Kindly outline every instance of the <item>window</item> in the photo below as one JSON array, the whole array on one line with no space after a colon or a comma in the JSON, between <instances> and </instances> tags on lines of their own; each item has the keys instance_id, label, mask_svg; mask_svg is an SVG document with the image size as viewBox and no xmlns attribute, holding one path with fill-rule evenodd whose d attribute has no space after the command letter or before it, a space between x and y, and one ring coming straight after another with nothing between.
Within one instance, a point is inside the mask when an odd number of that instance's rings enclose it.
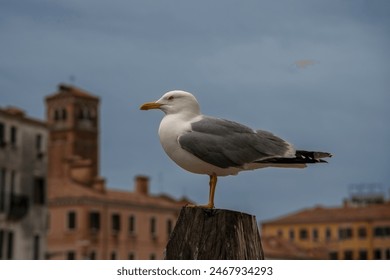
<instances>
[{"instance_id":1,"label":"window","mask_svg":"<svg viewBox=\"0 0 390 280\"><path fill-rule=\"evenodd\" d=\"M353 251L349 250L345 250L347 251L344 251L344 259L347 260L352 260L353 258Z\"/></svg>"},{"instance_id":2,"label":"window","mask_svg":"<svg viewBox=\"0 0 390 280\"><path fill-rule=\"evenodd\" d=\"M35 139L35 143L36 149L39 153L40 152L42 151L42 136L41 134L37 134Z\"/></svg>"},{"instance_id":3,"label":"window","mask_svg":"<svg viewBox=\"0 0 390 280\"><path fill-rule=\"evenodd\" d=\"M384 235L384 233L382 229L384 228L380 227L375 227L374 230L374 236L377 237L383 237Z\"/></svg>"},{"instance_id":4,"label":"window","mask_svg":"<svg viewBox=\"0 0 390 280\"><path fill-rule=\"evenodd\" d=\"M283 237L283 231L279 229L277 232L277 236L281 238Z\"/></svg>"},{"instance_id":5,"label":"window","mask_svg":"<svg viewBox=\"0 0 390 280\"><path fill-rule=\"evenodd\" d=\"M299 236L301 240L309 239L308 238L308 231L305 229L301 229L299 232Z\"/></svg>"},{"instance_id":6,"label":"window","mask_svg":"<svg viewBox=\"0 0 390 280\"><path fill-rule=\"evenodd\" d=\"M128 259L131 260L135 260L135 254L132 252L131 251L128 255Z\"/></svg>"},{"instance_id":7,"label":"window","mask_svg":"<svg viewBox=\"0 0 390 280\"><path fill-rule=\"evenodd\" d=\"M5 210L5 194L6 174L6 170L5 168L1 168L0 171L0 212L4 212Z\"/></svg>"},{"instance_id":8,"label":"window","mask_svg":"<svg viewBox=\"0 0 390 280\"><path fill-rule=\"evenodd\" d=\"M10 177L9 182L10 180L9 191L9 206L7 207L12 208L14 203L15 201L16 203L15 196L15 182L16 174L14 170L11 170L9 173Z\"/></svg>"},{"instance_id":9,"label":"window","mask_svg":"<svg viewBox=\"0 0 390 280\"><path fill-rule=\"evenodd\" d=\"M388 248L387 250L386 248L386 253L385 258L386 260L390 260L390 248Z\"/></svg>"},{"instance_id":10,"label":"window","mask_svg":"<svg viewBox=\"0 0 390 280\"><path fill-rule=\"evenodd\" d=\"M135 225L135 216L133 215L132 214L129 218L129 233L135 233L136 228Z\"/></svg>"},{"instance_id":11,"label":"window","mask_svg":"<svg viewBox=\"0 0 390 280\"><path fill-rule=\"evenodd\" d=\"M15 188L16 176L16 172L13 170L11 170L10 177L10 193L12 196L15 192Z\"/></svg>"},{"instance_id":12,"label":"window","mask_svg":"<svg viewBox=\"0 0 390 280\"><path fill-rule=\"evenodd\" d=\"M120 218L119 214L112 214L112 230L117 232L120 231Z\"/></svg>"},{"instance_id":13,"label":"window","mask_svg":"<svg viewBox=\"0 0 390 280\"><path fill-rule=\"evenodd\" d=\"M156 233L156 220L153 216L150 220L150 233L154 236Z\"/></svg>"},{"instance_id":14,"label":"window","mask_svg":"<svg viewBox=\"0 0 390 280\"><path fill-rule=\"evenodd\" d=\"M0 148L5 146L5 127L3 123L0 123Z\"/></svg>"},{"instance_id":15,"label":"window","mask_svg":"<svg viewBox=\"0 0 390 280\"><path fill-rule=\"evenodd\" d=\"M365 227L362 227L358 228L358 237L361 239L365 239L367 236L367 229Z\"/></svg>"},{"instance_id":16,"label":"window","mask_svg":"<svg viewBox=\"0 0 390 280\"><path fill-rule=\"evenodd\" d=\"M92 119L92 115L90 111L87 107L82 107L84 108L80 108L79 111L78 118L81 120L88 120Z\"/></svg>"},{"instance_id":17,"label":"window","mask_svg":"<svg viewBox=\"0 0 390 280\"><path fill-rule=\"evenodd\" d=\"M62 115L61 113L62 120L66 120L67 118L67 112L65 108L62 109Z\"/></svg>"},{"instance_id":18,"label":"window","mask_svg":"<svg viewBox=\"0 0 390 280\"><path fill-rule=\"evenodd\" d=\"M4 231L2 230L0 230L0 260L4 259L3 258L3 245L4 235Z\"/></svg>"},{"instance_id":19,"label":"window","mask_svg":"<svg viewBox=\"0 0 390 280\"><path fill-rule=\"evenodd\" d=\"M76 258L76 253L73 251L68 251L67 254L67 260L75 260Z\"/></svg>"},{"instance_id":20,"label":"window","mask_svg":"<svg viewBox=\"0 0 390 280\"><path fill-rule=\"evenodd\" d=\"M78 111L78 119L80 120L84 119L84 113L82 108L79 108Z\"/></svg>"},{"instance_id":21,"label":"window","mask_svg":"<svg viewBox=\"0 0 390 280\"><path fill-rule=\"evenodd\" d=\"M41 134L37 134L35 140L36 152L36 156L38 159L42 159L44 154L43 153L42 135Z\"/></svg>"},{"instance_id":22,"label":"window","mask_svg":"<svg viewBox=\"0 0 390 280\"><path fill-rule=\"evenodd\" d=\"M70 211L69 213L68 211L67 220L67 227L69 230L73 230L76 229L76 212L74 211Z\"/></svg>"},{"instance_id":23,"label":"window","mask_svg":"<svg viewBox=\"0 0 390 280\"><path fill-rule=\"evenodd\" d=\"M13 255L14 251L13 253L14 241L14 235L12 231L9 231L8 233L7 248L7 252L6 257L8 260L12 260L13 259Z\"/></svg>"},{"instance_id":24,"label":"window","mask_svg":"<svg viewBox=\"0 0 390 280\"><path fill-rule=\"evenodd\" d=\"M90 229L94 231L96 231L100 230L100 213L94 211L89 213L89 217Z\"/></svg>"},{"instance_id":25,"label":"window","mask_svg":"<svg viewBox=\"0 0 390 280\"><path fill-rule=\"evenodd\" d=\"M89 260L96 260L96 253L97 252L93 251L89 253Z\"/></svg>"},{"instance_id":26,"label":"window","mask_svg":"<svg viewBox=\"0 0 390 280\"><path fill-rule=\"evenodd\" d=\"M295 238L295 234L294 230L291 229L289 232L289 237L292 242Z\"/></svg>"},{"instance_id":27,"label":"window","mask_svg":"<svg viewBox=\"0 0 390 280\"><path fill-rule=\"evenodd\" d=\"M351 239L353 237L353 233L352 228L340 228L339 231L339 239L342 240L347 239Z\"/></svg>"},{"instance_id":28,"label":"window","mask_svg":"<svg viewBox=\"0 0 390 280\"><path fill-rule=\"evenodd\" d=\"M169 237L171 235L173 228L173 223L171 219L168 219L167 222L167 236Z\"/></svg>"},{"instance_id":29,"label":"window","mask_svg":"<svg viewBox=\"0 0 390 280\"><path fill-rule=\"evenodd\" d=\"M331 229L329 228L327 228L325 234L326 239L327 241L331 240Z\"/></svg>"},{"instance_id":30,"label":"window","mask_svg":"<svg viewBox=\"0 0 390 280\"><path fill-rule=\"evenodd\" d=\"M45 205L46 198L45 200L46 194L46 183L45 178L41 177L35 177L34 180L34 188L33 192L34 197L33 198L34 204L39 205Z\"/></svg>"},{"instance_id":31,"label":"window","mask_svg":"<svg viewBox=\"0 0 390 280\"><path fill-rule=\"evenodd\" d=\"M39 235L35 235L33 241L33 259L36 260L40 259L40 239Z\"/></svg>"},{"instance_id":32,"label":"window","mask_svg":"<svg viewBox=\"0 0 390 280\"><path fill-rule=\"evenodd\" d=\"M377 260L378 260L382 259L382 253L381 249L375 249L374 252L374 259Z\"/></svg>"},{"instance_id":33,"label":"window","mask_svg":"<svg viewBox=\"0 0 390 280\"><path fill-rule=\"evenodd\" d=\"M379 226L374 228L374 237L390 237L390 226Z\"/></svg>"},{"instance_id":34,"label":"window","mask_svg":"<svg viewBox=\"0 0 390 280\"><path fill-rule=\"evenodd\" d=\"M48 232L50 229L50 221L51 215L50 217L50 212L47 213L46 224L46 228Z\"/></svg>"},{"instance_id":35,"label":"window","mask_svg":"<svg viewBox=\"0 0 390 280\"><path fill-rule=\"evenodd\" d=\"M55 110L54 113L54 120L56 121L60 120L60 115L59 110Z\"/></svg>"},{"instance_id":36,"label":"window","mask_svg":"<svg viewBox=\"0 0 390 280\"><path fill-rule=\"evenodd\" d=\"M17 128L15 126L11 126L10 129L10 141L12 146L16 146L17 142Z\"/></svg>"},{"instance_id":37,"label":"window","mask_svg":"<svg viewBox=\"0 0 390 280\"><path fill-rule=\"evenodd\" d=\"M66 120L67 118L67 110L64 108L59 108L54 111L54 120L57 121L62 120Z\"/></svg>"},{"instance_id":38,"label":"window","mask_svg":"<svg viewBox=\"0 0 390 280\"><path fill-rule=\"evenodd\" d=\"M367 250L360 250L359 253L359 260L367 260L368 256Z\"/></svg>"},{"instance_id":39,"label":"window","mask_svg":"<svg viewBox=\"0 0 390 280\"><path fill-rule=\"evenodd\" d=\"M312 235L313 241L318 241L318 230L317 229L313 229L312 231Z\"/></svg>"}]
</instances>

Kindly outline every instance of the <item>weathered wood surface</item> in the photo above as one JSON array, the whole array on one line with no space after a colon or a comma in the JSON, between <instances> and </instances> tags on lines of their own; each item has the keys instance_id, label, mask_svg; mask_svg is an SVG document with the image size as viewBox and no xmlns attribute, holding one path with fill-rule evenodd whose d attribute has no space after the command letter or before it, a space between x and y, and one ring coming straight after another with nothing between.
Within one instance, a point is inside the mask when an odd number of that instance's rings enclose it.
<instances>
[{"instance_id":1,"label":"weathered wood surface","mask_svg":"<svg viewBox=\"0 0 390 280\"><path fill-rule=\"evenodd\" d=\"M175 227L171 235L165 250L165 259L170 260L260 260L264 259L264 255L260 237L255 216L244 213L221 209L206 209L195 207L184 207L181 212Z\"/></svg>"}]
</instances>

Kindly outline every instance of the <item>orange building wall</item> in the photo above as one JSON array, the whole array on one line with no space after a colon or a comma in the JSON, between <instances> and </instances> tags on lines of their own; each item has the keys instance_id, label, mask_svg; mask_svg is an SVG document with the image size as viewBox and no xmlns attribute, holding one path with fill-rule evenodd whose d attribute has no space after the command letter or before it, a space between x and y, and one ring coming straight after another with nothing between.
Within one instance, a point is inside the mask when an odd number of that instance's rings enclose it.
<instances>
[{"instance_id":1,"label":"orange building wall","mask_svg":"<svg viewBox=\"0 0 390 280\"><path fill-rule=\"evenodd\" d=\"M390 226L390 220L377 220L373 221L360 221L340 223L341 222L317 223L312 223L310 222L297 224L293 223L289 224L268 224L266 223L262 225L262 236L277 236L285 240L293 243L303 248L315 251L326 252L323 258L329 258L329 253L337 253L339 259L344 259L344 255L346 251L352 251L352 259L359 259L359 251L363 250L367 251L367 259L374 259L374 250L379 249L382 251L383 258L385 258L386 250L390 250L390 237L373 237L374 226ZM339 228L350 228L353 234L351 238L343 239L339 238ZM308 238L303 240L299 237L299 231L305 228L308 232ZM361 228L365 228L367 233L366 237L358 237L358 230ZM331 233L331 239L326 239L326 229L330 229ZM318 239L314 239L312 233L315 228L318 232ZM294 231L294 239L290 239L290 230Z\"/></svg>"}]
</instances>

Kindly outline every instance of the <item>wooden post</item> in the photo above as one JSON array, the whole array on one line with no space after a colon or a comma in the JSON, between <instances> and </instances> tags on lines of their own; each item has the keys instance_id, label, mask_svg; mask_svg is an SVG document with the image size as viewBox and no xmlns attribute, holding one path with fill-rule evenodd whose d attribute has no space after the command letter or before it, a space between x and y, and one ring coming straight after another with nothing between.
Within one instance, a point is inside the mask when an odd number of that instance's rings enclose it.
<instances>
[{"instance_id":1,"label":"wooden post","mask_svg":"<svg viewBox=\"0 0 390 280\"><path fill-rule=\"evenodd\" d=\"M206 209L195 207L184 207L181 211L178 220L169 240L165 250L165 260L260 260L264 259L264 255L260 237L255 216L244 213L220 209Z\"/></svg>"}]
</instances>

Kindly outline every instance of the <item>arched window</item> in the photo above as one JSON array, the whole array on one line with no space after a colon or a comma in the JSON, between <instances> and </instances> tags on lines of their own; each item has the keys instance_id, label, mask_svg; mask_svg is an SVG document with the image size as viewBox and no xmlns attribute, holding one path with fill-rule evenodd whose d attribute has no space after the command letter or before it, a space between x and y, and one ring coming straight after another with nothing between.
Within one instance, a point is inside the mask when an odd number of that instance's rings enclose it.
<instances>
[{"instance_id":1,"label":"arched window","mask_svg":"<svg viewBox=\"0 0 390 280\"><path fill-rule=\"evenodd\" d=\"M78 119L80 120L84 119L83 109L81 108L79 108L78 111Z\"/></svg>"},{"instance_id":2,"label":"arched window","mask_svg":"<svg viewBox=\"0 0 390 280\"><path fill-rule=\"evenodd\" d=\"M78 114L78 119L83 120L90 120L92 119L92 115L91 110L87 107L83 107L79 109Z\"/></svg>"},{"instance_id":3,"label":"arched window","mask_svg":"<svg viewBox=\"0 0 390 280\"><path fill-rule=\"evenodd\" d=\"M86 107L85 110L86 119L91 120L92 118L91 119L91 114L90 109Z\"/></svg>"},{"instance_id":4,"label":"arched window","mask_svg":"<svg viewBox=\"0 0 390 280\"><path fill-rule=\"evenodd\" d=\"M62 117L61 115L62 119L62 120L66 120L67 118L67 112L65 108L63 108L62 111Z\"/></svg>"},{"instance_id":5,"label":"arched window","mask_svg":"<svg viewBox=\"0 0 390 280\"><path fill-rule=\"evenodd\" d=\"M167 232L168 238L171 234L173 229L173 223L171 219L168 219L167 222Z\"/></svg>"},{"instance_id":6,"label":"arched window","mask_svg":"<svg viewBox=\"0 0 390 280\"><path fill-rule=\"evenodd\" d=\"M129 233L133 234L134 232L135 234L136 229L135 222L136 222L134 214L133 216L132 214L129 218Z\"/></svg>"},{"instance_id":7,"label":"arched window","mask_svg":"<svg viewBox=\"0 0 390 280\"><path fill-rule=\"evenodd\" d=\"M57 121L60 119L60 113L58 109L55 109L54 112L54 120Z\"/></svg>"},{"instance_id":8,"label":"arched window","mask_svg":"<svg viewBox=\"0 0 390 280\"><path fill-rule=\"evenodd\" d=\"M151 217L150 220L150 233L153 235L151 236L155 236L156 232L156 219L155 217Z\"/></svg>"}]
</instances>

